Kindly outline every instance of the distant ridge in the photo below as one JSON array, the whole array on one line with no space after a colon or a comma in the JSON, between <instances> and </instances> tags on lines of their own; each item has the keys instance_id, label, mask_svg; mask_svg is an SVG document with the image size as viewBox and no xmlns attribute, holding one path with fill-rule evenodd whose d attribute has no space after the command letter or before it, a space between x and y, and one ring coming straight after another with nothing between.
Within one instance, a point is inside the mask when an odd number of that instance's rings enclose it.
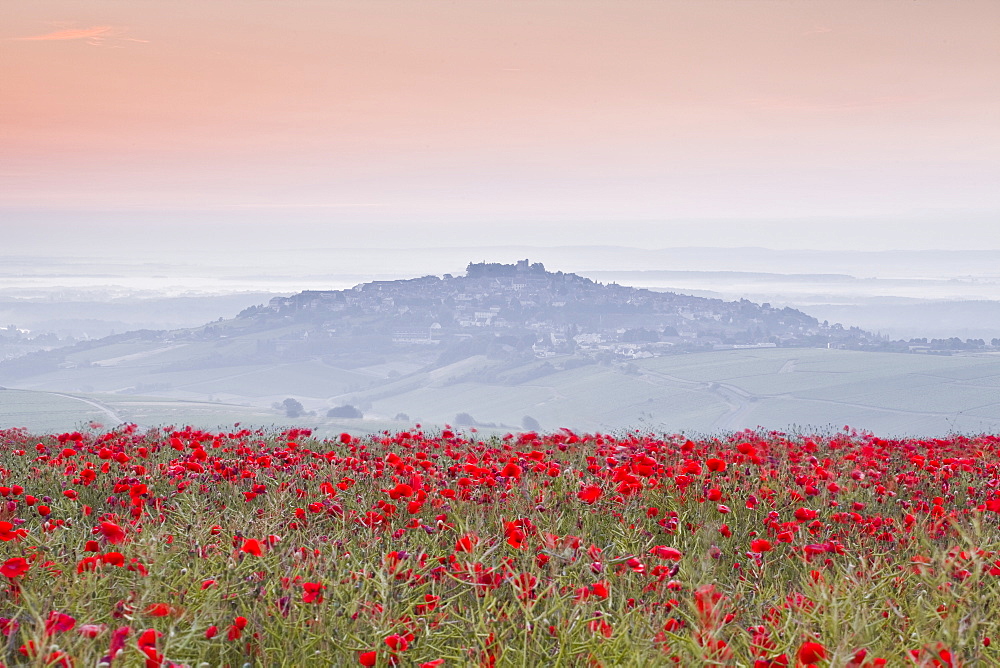
<instances>
[{"instance_id":1,"label":"distant ridge","mask_svg":"<svg viewBox=\"0 0 1000 668\"><path fill-rule=\"evenodd\" d=\"M548 271L542 263L524 259L514 263L470 262L464 275L428 275L407 279L372 281L341 290L309 290L244 309L234 318L217 320L198 327L168 331L136 330L0 362L0 381L24 378L90 363L88 351L130 342L172 349L165 371L183 371L322 359L341 367L378 359L391 360L422 350L423 368L432 368L481 354L509 365L565 354L582 363L623 361L715 350L778 347L802 347L911 352L913 346L857 328L822 322L796 309L745 300L731 301L603 283L572 273ZM211 353L182 346L196 342L216 342ZM958 349L946 342L937 347Z\"/></svg>"},{"instance_id":2,"label":"distant ridge","mask_svg":"<svg viewBox=\"0 0 1000 668\"><path fill-rule=\"evenodd\" d=\"M434 276L360 284L348 290L306 291L242 311L237 318L262 328L292 321L312 324L325 339L342 338L360 330L391 337L394 343L452 344L489 335L502 338L505 343L528 342L535 353L575 353L593 356L646 357L677 352L751 346L818 346L859 347L877 345L881 339L863 330L824 323L796 309L759 305L746 300L726 301L596 282L572 273L546 271L544 265L525 259L512 264L487 262L469 263L464 276Z\"/></svg>"},{"instance_id":3,"label":"distant ridge","mask_svg":"<svg viewBox=\"0 0 1000 668\"><path fill-rule=\"evenodd\" d=\"M956 352L997 350L997 342L945 340L894 342L858 328L825 323L794 309L640 289L556 271L525 259L514 263L472 262L463 274L365 282L348 289L304 291L246 309L235 317L170 331L138 330L0 362L0 384L13 389L0 396L0 420L12 425L67 423L86 413L89 420L105 420L94 405L107 406L120 420L149 425L295 422L336 434L345 429L376 431L419 423L499 430L547 428L710 430L812 424L855 424L894 433L917 429L929 433L999 424L995 407L1000 405L1000 362L988 354L951 355ZM854 351L918 352L906 355Z\"/></svg>"}]
</instances>

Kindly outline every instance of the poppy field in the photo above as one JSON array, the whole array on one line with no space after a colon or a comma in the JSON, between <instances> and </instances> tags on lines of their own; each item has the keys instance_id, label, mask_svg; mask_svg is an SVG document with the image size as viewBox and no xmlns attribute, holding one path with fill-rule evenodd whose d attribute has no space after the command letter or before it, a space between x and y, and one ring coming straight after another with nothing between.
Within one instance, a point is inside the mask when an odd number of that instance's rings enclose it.
<instances>
[{"instance_id":1,"label":"poppy field","mask_svg":"<svg viewBox=\"0 0 1000 668\"><path fill-rule=\"evenodd\" d=\"M850 430L811 436L749 430L696 441L683 435L535 433L482 437L474 431L413 431L318 440L308 430L208 432L191 428L143 430L129 427L41 436L18 430L0 431L0 666L528 666L541 665L594 666L960 666L1000 664L995 637L1000 597L1000 435L888 440Z\"/></svg>"}]
</instances>

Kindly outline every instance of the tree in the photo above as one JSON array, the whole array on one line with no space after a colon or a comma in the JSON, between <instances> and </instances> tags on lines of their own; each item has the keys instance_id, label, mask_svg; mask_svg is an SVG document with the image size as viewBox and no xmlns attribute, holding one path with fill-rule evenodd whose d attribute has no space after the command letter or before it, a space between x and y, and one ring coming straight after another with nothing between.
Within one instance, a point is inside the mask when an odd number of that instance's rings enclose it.
<instances>
[{"instance_id":1,"label":"tree","mask_svg":"<svg viewBox=\"0 0 1000 668\"><path fill-rule=\"evenodd\" d=\"M284 409L288 418L296 418L302 416L304 413L304 406L296 399L289 397L284 400L281 405Z\"/></svg>"},{"instance_id":2,"label":"tree","mask_svg":"<svg viewBox=\"0 0 1000 668\"><path fill-rule=\"evenodd\" d=\"M459 413L455 416L454 423L459 426L474 426L478 424L476 420L468 413L463 412Z\"/></svg>"},{"instance_id":3,"label":"tree","mask_svg":"<svg viewBox=\"0 0 1000 668\"><path fill-rule=\"evenodd\" d=\"M651 342L655 342L659 340L659 336L658 332L645 329L646 328L627 329L621 336L621 340L624 342L636 343Z\"/></svg>"},{"instance_id":4,"label":"tree","mask_svg":"<svg viewBox=\"0 0 1000 668\"><path fill-rule=\"evenodd\" d=\"M540 431L541 427L540 423L534 418L530 416L526 415L522 418L521 423L522 429L525 431Z\"/></svg>"},{"instance_id":5,"label":"tree","mask_svg":"<svg viewBox=\"0 0 1000 668\"><path fill-rule=\"evenodd\" d=\"M358 419L363 418L363 412L352 405L345 405L329 409L327 413L327 417L334 418L351 418Z\"/></svg>"}]
</instances>

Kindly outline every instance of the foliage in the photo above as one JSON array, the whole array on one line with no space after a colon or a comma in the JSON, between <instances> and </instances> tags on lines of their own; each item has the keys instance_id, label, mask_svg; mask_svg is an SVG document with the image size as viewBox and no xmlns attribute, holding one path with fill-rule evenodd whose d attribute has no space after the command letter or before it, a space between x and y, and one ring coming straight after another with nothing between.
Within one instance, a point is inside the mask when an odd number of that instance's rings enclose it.
<instances>
[{"instance_id":1,"label":"foliage","mask_svg":"<svg viewBox=\"0 0 1000 668\"><path fill-rule=\"evenodd\" d=\"M537 419L529 415L522 416L521 425L522 429L526 431L536 431L541 430L541 426Z\"/></svg>"},{"instance_id":2,"label":"foliage","mask_svg":"<svg viewBox=\"0 0 1000 668\"><path fill-rule=\"evenodd\" d=\"M327 412L327 417L334 418L349 418L358 419L363 418L363 414L361 410L352 405L344 405L329 409Z\"/></svg>"},{"instance_id":3,"label":"foliage","mask_svg":"<svg viewBox=\"0 0 1000 668\"><path fill-rule=\"evenodd\" d=\"M292 418L300 417L304 412L304 408L300 401L290 397L284 400L281 405L285 411L287 417Z\"/></svg>"},{"instance_id":4,"label":"foliage","mask_svg":"<svg viewBox=\"0 0 1000 668\"><path fill-rule=\"evenodd\" d=\"M478 424L476 420L470 414L465 412L457 413L454 419L454 423L459 426L474 426Z\"/></svg>"},{"instance_id":5,"label":"foliage","mask_svg":"<svg viewBox=\"0 0 1000 668\"><path fill-rule=\"evenodd\" d=\"M0 663L8 666L177 665L664 665L803 666L996 665L1000 660L989 636L1000 601L1000 436L889 440L851 431L811 437L747 431L696 441L680 435L535 433L480 439L473 433L414 431L319 441L306 430L206 432L190 428L142 431L130 425L113 431L35 436L18 429L0 432L0 628Z\"/></svg>"}]
</instances>

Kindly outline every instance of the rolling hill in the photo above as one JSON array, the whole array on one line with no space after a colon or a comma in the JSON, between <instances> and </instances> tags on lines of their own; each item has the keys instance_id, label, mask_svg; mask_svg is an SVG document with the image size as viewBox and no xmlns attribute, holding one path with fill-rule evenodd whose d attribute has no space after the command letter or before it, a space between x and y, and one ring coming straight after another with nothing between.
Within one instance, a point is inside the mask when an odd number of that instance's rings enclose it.
<instances>
[{"instance_id":1,"label":"rolling hill","mask_svg":"<svg viewBox=\"0 0 1000 668\"><path fill-rule=\"evenodd\" d=\"M200 425L296 423L326 431L404 428L418 421L505 431L534 425L592 430L641 429L706 433L745 428L839 427L845 424L886 434L933 434L1000 429L1000 357L983 351L943 356L878 351L886 342L858 329L824 325L799 312L745 302L729 302L601 284L570 274L554 273L526 262L515 265L470 265L466 276L366 283L351 290L303 293L246 310L236 317L185 330L132 332L0 363L0 425L64 430L89 421ZM326 411L347 405L360 409L365 418L331 418ZM290 397L302 406L302 414L293 414L281 404Z\"/></svg>"}]
</instances>

